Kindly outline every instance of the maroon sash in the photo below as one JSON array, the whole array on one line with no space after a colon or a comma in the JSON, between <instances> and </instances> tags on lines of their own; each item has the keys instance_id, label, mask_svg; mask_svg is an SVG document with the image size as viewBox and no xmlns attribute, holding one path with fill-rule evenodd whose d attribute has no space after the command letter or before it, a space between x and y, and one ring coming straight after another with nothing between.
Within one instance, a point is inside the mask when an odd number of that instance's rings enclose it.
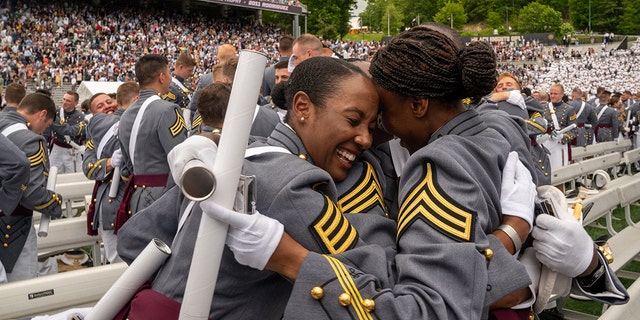
<instances>
[{"instance_id":1,"label":"maroon sash","mask_svg":"<svg viewBox=\"0 0 640 320\"><path fill-rule=\"evenodd\" d=\"M60 147L69 149L73 147L69 144L65 142L61 142L55 139L55 138L53 139L52 140L53 144L60 146Z\"/></svg>"},{"instance_id":2,"label":"maroon sash","mask_svg":"<svg viewBox=\"0 0 640 320\"><path fill-rule=\"evenodd\" d=\"M492 320L528 320L531 312L530 309L498 309L490 312L489 319Z\"/></svg>"},{"instance_id":3,"label":"maroon sash","mask_svg":"<svg viewBox=\"0 0 640 320\"><path fill-rule=\"evenodd\" d=\"M600 128L612 128L612 126L608 124L599 124L594 127L594 133L597 139L598 135L598 132Z\"/></svg>"},{"instance_id":4,"label":"maroon sash","mask_svg":"<svg viewBox=\"0 0 640 320\"><path fill-rule=\"evenodd\" d=\"M159 187L165 187L168 178L168 174L157 174L155 175L131 175L125 187L123 198L119 208L117 212L114 230L114 234L117 234L117 232L128 219L131 214L130 209L130 204L131 198L135 190L138 186Z\"/></svg>"},{"instance_id":5,"label":"maroon sash","mask_svg":"<svg viewBox=\"0 0 640 320\"><path fill-rule=\"evenodd\" d=\"M97 228L95 229L94 229L92 224L95 216L95 207L98 188L101 183L100 181L96 181L94 185L91 197L90 204L87 211L87 234L91 236L97 236L98 234Z\"/></svg>"},{"instance_id":6,"label":"maroon sash","mask_svg":"<svg viewBox=\"0 0 640 320\"><path fill-rule=\"evenodd\" d=\"M33 214L33 210L30 210L18 204L10 216L32 216ZM1 217L5 216L4 212L0 211L0 217Z\"/></svg>"},{"instance_id":7,"label":"maroon sash","mask_svg":"<svg viewBox=\"0 0 640 320\"><path fill-rule=\"evenodd\" d=\"M129 304L122 309L114 319L115 320L123 320L127 319L131 320L160 319L179 319L181 304L149 288L149 285L145 285L139 290L129 303Z\"/></svg>"}]
</instances>

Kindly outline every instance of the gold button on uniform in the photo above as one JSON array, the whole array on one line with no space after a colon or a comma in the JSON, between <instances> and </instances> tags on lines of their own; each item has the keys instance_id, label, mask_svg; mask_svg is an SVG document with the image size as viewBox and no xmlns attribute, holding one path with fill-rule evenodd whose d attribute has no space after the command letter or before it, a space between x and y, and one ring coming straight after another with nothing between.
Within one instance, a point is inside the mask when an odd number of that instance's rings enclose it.
<instances>
[{"instance_id":1,"label":"gold button on uniform","mask_svg":"<svg viewBox=\"0 0 640 320\"><path fill-rule=\"evenodd\" d=\"M367 312L373 312L375 309L375 301L372 299L364 299L362 303L362 304L364 308Z\"/></svg>"},{"instance_id":2,"label":"gold button on uniform","mask_svg":"<svg viewBox=\"0 0 640 320\"><path fill-rule=\"evenodd\" d=\"M298 155L300 159L307 160L307 155L305 154L300 154Z\"/></svg>"},{"instance_id":3,"label":"gold button on uniform","mask_svg":"<svg viewBox=\"0 0 640 320\"><path fill-rule=\"evenodd\" d=\"M5 234L4 238L5 236L5 240L6 239L10 238L10 235L9 234Z\"/></svg>"},{"instance_id":4,"label":"gold button on uniform","mask_svg":"<svg viewBox=\"0 0 640 320\"><path fill-rule=\"evenodd\" d=\"M494 253L493 253L492 249L488 248L487 248L483 250L483 253L485 257L487 260L491 260L493 256Z\"/></svg>"},{"instance_id":5,"label":"gold button on uniform","mask_svg":"<svg viewBox=\"0 0 640 320\"><path fill-rule=\"evenodd\" d=\"M92 222L89 224L93 227L94 226L94 222Z\"/></svg>"},{"instance_id":6,"label":"gold button on uniform","mask_svg":"<svg viewBox=\"0 0 640 320\"><path fill-rule=\"evenodd\" d=\"M313 287L311 291L311 295L313 299L318 300L324 297L324 292L323 288L319 287Z\"/></svg>"},{"instance_id":7,"label":"gold button on uniform","mask_svg":"<svg viewBox=\"0 0 640 320\"><path fill-rule=\"evenodd\" d=\"M8 230L10 230L12 228L11 225L7 225L6 228Z\"/></svg>"},{"instance_id":8,"label":"gold button on uniform","mask_svg":"<svg viewBox=\"0 0 640 320\"><path fill-rule=\"evenodd\" d=\"M3 247L6 248L9 246L8 243L3 243Z\"/></svg>"},{"instance_id":9,"label":"gold button on uniform","mask_svg":"<svg viewBox=\"0 0 640 320\"><path fill-rule=\"evenodd\" d=\"M351 304L351 297L350 295L346 293L341 293L338 298L339 302L342 306L347 306Z\"/></svg>"},{"instance_id":10,"label":"gold button on uniform","mask_svg":"<svg viewBox=\"0 0 640 320\"><path fill-rule=\"evenodd\" d=\"M113 223L111 223L110 226L113 227L116 225Z\"/></svg>"}]
</instances>

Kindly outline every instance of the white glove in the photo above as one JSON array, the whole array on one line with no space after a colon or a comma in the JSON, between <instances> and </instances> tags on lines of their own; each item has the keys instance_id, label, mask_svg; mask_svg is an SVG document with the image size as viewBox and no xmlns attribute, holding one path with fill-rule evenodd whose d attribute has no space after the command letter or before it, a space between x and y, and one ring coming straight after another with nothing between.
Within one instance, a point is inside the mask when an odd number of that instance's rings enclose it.
<instances>
[{"instance_id":1,"label":"white glove","mask_svg":"<svg viewBox=\"0 0 640 320\"><path fill-rule=\"evenodd\" d=\"M520 107L521 109L526 110L526 105L523 97L520 91L516 90L510 90L509 92L510 94L508 99L506 100L507 102Z\"/></svg>"},{"instance_id":2,"label":"white glove","mask_svg":"<svg viewBox=\"0 0 640 320\"><path fill-rule=\"evenodd\" d=\"M235 259L241 264L249 266L256 269L263 270L281 240L284 230L284 226L278 221L274 219L263 215L258 212L251 215L239 213L225 208L215 203L211 200L204 200L200 205L203 212L213 218L226 223L229 225L226 241L227 245L234 254Z\"/></svg>"},{"instance_id":3,"label":"white glove","mask_svg":"<svg viewBox=\"0 0 640 320\"><path fill-rule=\"evenodd\" d=\"M503 215L516 216L526 220L529 224L529 226L533 226L534 208L534 203L537 192L536 187L532 180L532 177L529 171L520 161L516 152L510 152L504 167L502 175L502 182L500 200Z\"/></svg>"},{"instance_id":4,"label":"white glove","mask_svg":"<svg viewBox=\"0 0 640 320\"><path fill-rule=\"evenodd\" d=\"M217 152L217 145L210 139L199 135L191 136L181 143L177 145L168 153L167 158L173 179L179 185L186 164L192 160L201 160L206 166L212 170L215 160Z\"/></svg>"},{"instance_id":5,"label":"white glove","mask_svg":"<svg viewBox=\"0 0 640 320\"><path fill-rule=\"evenodd\" d=\"M534 237L533 246L537 251L536 256L540 262L552 270L573 278L584 272L588 267L592 260L594 249L594 245L592 240L578 220L566 210L558 210L557 214L559 218L546 214L540 214L536 219L536 224L531 235Z\"/></svg>"},{"instance_id":6,"label":"white glove","mask_svg":"<svg viewBox=\"0 0 640 320\"><path fill-rule=\"evenodd\" d=\"M123 158L122 153L120 148L118 148L118 149L114 151L111 157L111 166L114 167L120 167L122 164Z\"/></svg>"}]
</instances>

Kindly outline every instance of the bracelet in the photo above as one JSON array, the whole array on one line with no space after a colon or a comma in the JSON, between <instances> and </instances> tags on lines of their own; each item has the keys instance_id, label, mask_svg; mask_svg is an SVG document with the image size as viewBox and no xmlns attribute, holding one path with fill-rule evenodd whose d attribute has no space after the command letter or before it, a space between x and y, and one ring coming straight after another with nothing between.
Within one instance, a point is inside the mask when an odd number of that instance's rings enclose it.
<instances>
[{"instance_id":1,"label":"bracelet","mask_svg":"<svg viewBox=\"0 0 640 320\"><path fill-rule=\"evenodd\" d=\"M508 235L512 242L514 246L515 250L514 249L514 254L520 251L521 247L522 247L522 243L521 239L515 229L511 226L507 224L503 224L498 227L498 230L502 230L504 233Z\"/></svg>"}]
</instances>

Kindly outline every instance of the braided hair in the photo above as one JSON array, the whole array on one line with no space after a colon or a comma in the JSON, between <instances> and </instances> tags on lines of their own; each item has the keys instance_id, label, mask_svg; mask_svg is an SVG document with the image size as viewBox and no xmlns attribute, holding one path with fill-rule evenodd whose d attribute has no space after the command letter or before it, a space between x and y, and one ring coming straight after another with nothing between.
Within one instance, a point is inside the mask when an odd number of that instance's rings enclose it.
<instances>
[{"instance_id":1,"label":"braided hair","mask_svg":"<svg viewBox=\"0 0 640 320\"><path fill-rule=\"evenodd\" d=\"M298 92L305 92L317 108L325 108L325 101L336 94L341 88L341 81L355 75L360 75L368 79L366 74L358 67L342 60L329 57L318 56L304 60L295 68L286 84L284 87L285 108L290 111L292 107L294 95ZM289 111L284 119L287 123L289 119ZM272 92L272 95L278 96L279 92ZM276 86L274 90L280 87Z\"/></svg>"},{"instance_id":2,"label":"braided hair","mask_svg":"<svg viewBox=\"0 0 640 320\"><path fill-rule=\"evenodd\" d=\"M497 74L495 54L489 43L478 41L473 42L467 46L459 35L453 30L444 25L432 23L417 26L402 33L391 41L388 45L378 50L371 63L370 72L375 82L382 87L388 90L416 98L429 98L460 99L468 97L476 98L486 95L495 87Z\"/></svg>"}]
</instances>

